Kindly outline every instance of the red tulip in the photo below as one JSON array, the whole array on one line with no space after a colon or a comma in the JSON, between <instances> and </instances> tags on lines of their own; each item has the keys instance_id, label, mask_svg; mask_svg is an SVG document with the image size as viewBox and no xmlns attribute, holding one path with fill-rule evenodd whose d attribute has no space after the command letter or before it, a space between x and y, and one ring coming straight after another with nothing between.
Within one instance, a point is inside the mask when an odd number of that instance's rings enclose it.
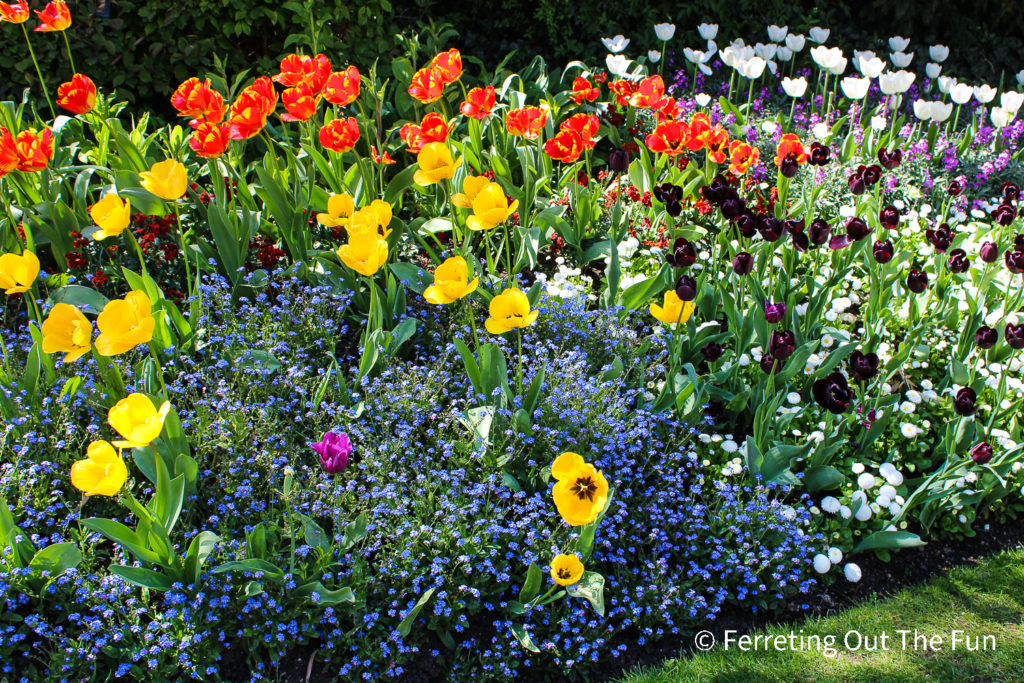
<instances>
[{"instance_id":1,"label":"red tulip","mask_svg":"<svg viewBox=\"0 0 1024 683\"><path fill-rule=\"evenodd\" d=\"M74 74L71 81L63 83L59 86L57 103L60 107L79 115L86 113L94 108L96 101L96 86L89 77L82 74Z\"/></svg>"},{"instance_id":2,"label":"red tulip","mask_svg":"<svg viewBox=\"0 0 1024 683\"><path fill-rule=\"evenodd\" d=\"M319 132L319 139L322 146L327 149L340 153L351 151L360 137L358 122L353 116L346 119L334 119L322 127Z\"/></svg>"}]
</instances>

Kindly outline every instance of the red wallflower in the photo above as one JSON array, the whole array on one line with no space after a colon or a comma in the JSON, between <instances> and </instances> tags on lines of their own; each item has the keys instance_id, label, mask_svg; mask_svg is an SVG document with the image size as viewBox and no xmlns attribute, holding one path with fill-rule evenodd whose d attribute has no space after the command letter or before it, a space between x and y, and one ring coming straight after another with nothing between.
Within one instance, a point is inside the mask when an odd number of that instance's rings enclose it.
<instances>
[{"instance_id":1,"label":"red wallflower","mask_svg":"<svg viewBox=\"0 0 1024 683\"><path fill-rule=\"evenodd\" d=\"M488 86L485 88L474 87L466 94L466 99L460 106L460 111L467 117L479 120L485 118L490 115L495 105L496 97L494 86Z\"/></svg>"},{"instance_id":2,"label":"red wallflower","mask_svg":"<svg viewBox=\"0 0 1024 683\"><path fill-rule=\"evenodd\" d=\"M332 73L327 79L323 91L324 98L330 103L341 106L345 106L355 101L360 93L360 74L356 66L350 65L345 71Z\"/></svg>"},{"instance_id":3,"label":"red wallflower","mask_svg":"<svg viewBox=\"0 0 1024 683\"><path fill-rule=\"evenodd\" d=\"M353 116L346 119L334 119L322 127L319 132L319 139L322 146L327 149L340 153L349 151L353 149L360 136L358 122Z\"/></svg>"}]
</instances>

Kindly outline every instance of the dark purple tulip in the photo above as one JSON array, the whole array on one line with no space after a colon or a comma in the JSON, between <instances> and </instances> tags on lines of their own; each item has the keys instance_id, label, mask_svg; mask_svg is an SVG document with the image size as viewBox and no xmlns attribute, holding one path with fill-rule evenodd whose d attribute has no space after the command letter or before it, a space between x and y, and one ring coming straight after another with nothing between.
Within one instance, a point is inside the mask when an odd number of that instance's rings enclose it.
<instances>
[{"instance_id":1,"label":"dark purple tulip","mask_svg":"<svg viewBox=\"0 0 1024 683\"><path fill-rule=\"evenodd\" d=\"M771 334L768 345L768 352L775 358L782 361L789 357L796 350L796 342L794 332L786 330L774 330Z\"/></svg>"},{"instance_id":2,"label":"dark purple tulip","mask_svg":"<svg viewBox=\"0 0 1024 683\"><path fill-rule=\"evenodd\" d=\"M783 158L780 168L780 172L783 177L790 178L794 177L797 173L799 166L798 162L795 159L787 158Z\"/></svg>"},{"instance_id":3,"label":"dark purple tulip","mask_svg":"<svg viewBox=\"0 0 1024 683\"><path fill-rule=\"evenodd\" d=\"M738 197L736 198L727 200L722 204L721 209L723 217L730 221L737 219L741 215L746 212L746 201Z\"/></svg>"},{"instance_id":4,"label":"dark purple tulip","mask_svg":"<svg viewBox=\"0 0 1024 683\"><path fill-rule=\"evenodd\" d=\"M878 356L874 353L864 354L857 349L851 355L849 359L849 367L854 376L861 381L865 382L873 378L877 375L880 362Z\"/></svg>"},{"instance_id":5,"label":"dark purple tulip","mask_svg":"<svg viewBox=\"0 0 1024 683\"><path fill-rule=\"evenodd\" d=\"M763 372L767 374L771 374L775 370L779 368L781 364L778 359L774 358L770 353L764 353L761 357L759 364Z\"/></svg>"},{"instance_id":6,"label":"dark purple tulip","mask_svg":"<svg viewBox=\"0 0 1024 683\"><path fill-rule=\"evenodd\" d=\"M838 371L832 373L826 377L818 380L812 385L812 393L817 403L824 408L835 414L841 414L849 407L855 395L849 386L845 377Z\"/></svg>"},{"instance_id":7,"label":"dark purple tulip","mask_svg":"<svg viewBox=\"0 0 1024 683\"><path fill-rule=\"evenodd\" d=\"M878 240L874 242L872 254L877 263L883 264L888 263L894 256L894 248L892 242L889 240Z\"/></svg>"},{"instance_id":8,"label":"dark purple tulip","mask_svg":"<svg viewBox=\"0 0 1024 683\"><path fill-rule=\"evenodd\" d=\"M907 286L910 291L916 293L923 293L928 286L928 281L927 274L916 269L911 269L907 279Z\"/></svg>"},{"instance_id":9,"label":"dark purple tulip","mask_svg":"<svg viewBox=\"0 0 1024 683\"><path fill-rule=\"evenodd\" d=\"M1006 342L1011 348L1016 349L1024 348L1024 324L1015 325L1013 324L1007 324L1004 330L1004 338Z\"/></svg>"},{"instance_id":10,"label":"dark purple tulip","mask_svg":"<svg viewBox=\"0 0 1024 683\"><path fill-rule=\"evenodd\" d=\"M958 391L953 400L953 407L955 412L959 415L964 416L968 416L972 414L976 411L976 405L977 395L975 391L969 387L964 387Z\"/></svg>"},{"instance_id":11,"label":"dark purple tulip","mask_svg":"<svg viewBox=\"0 0 1024 683\"><path fill-rule=\"evenodd\" d=\"M831 152L830 148L818 142L812 142L809 155L808 163L817 166L825 166L830 160L831 156Z\"/></svg>"},{"instance_id":12,"label":"dark purple tulip","mask_svg":"<svg viewBox=\"0 0 1024 683\"><path fill-rule=\"evenodd\" d=\"M741 235L747 238L751 238L757 233L757 222L755 217L752 213L748 212L737 217L735 223Z\"/></svg>"},{"instance_id":13,"label":"dark purple tulip","mask_svg":"<svg viewBox=\"0 0 1024 683\"><path fill-rule=\"evenodd\" d=\"M1020 196L1020 188L1007 180L1001 187L1001 193L1005 204L1006 203L1019 200Z\"/></svg>"},{"instance_id":14,"label":"dark purple tulip","mask_svg":"<svg viewBox=\"0 0 1024 683\"><path fill-rule=\"evenodd\" d=\"M862 219L856 216L849 219L846 225L846 234L854 241L859 241L865 238L870 234L872 230L868 224Z\"/></svg>"},{"instance_id":15,"label":"dark purple tulip","mask_svg":"<svg viewBox=\"0 0 1024 683\"><path fill-rule=\"evenodd\" d=\"M805 220L796 218L786 218L782 223L783 230L787 233L792 234L798 234L804 232L805 228Z\"/></svg>"},{"instance_id":16,"label":"dark purple tulip","mask_svg":"<svg viewBox=\"0 0 1024 683\"><path fill-rule=\"evenodd\" d=\"M685 301L693 301L696 297L696 289L697 285L694 278L683 274L677 281L675 288L676 293L680 300Z\"/></svg>"},{"instance_id":17,"label":"dark purple tulip","mask_svg":"<svg viewBox=\"0 0 1024 683\"><path fill-rule=\"evenodd\" d=\"M806 252L810 245L810 242L807 234L803 232L792 233L792 243L795 249L799 252Z\"/></svg>"},{"instance_id":18,"label":"dark purple tulip","mask_svg":"<svg viewBox=\"0 0 1024 683\"><path fill-rule=\"evenodd\" d=\"M710 184L702 188L701 191L706 200L711 203L720 206L728 197L726 192L730 187L727 180L722 175L716 175Z\"/></svg>"},{"instance_id":19,"label":"dark purple tulip","mask_svg":"<svg viewBox=\"0 0 1024 683\"><path fill-rule=\"evenodd\" d=\"M757 218L757 229L763 239L769 242L775 242L783 235L783 227L781 222L771 214L760 214Z\"/></svg>"},{"instance_id":20,"label":"dark purple tulip","mask_svg":"<svg viewBox=\"0 0 1024 683\"><path fill-rule=\"evenodd\" d=\"M1014 238L1014 250L1020 251L1024 251L1024 234L1017 234Z\"/></svg>"},{"instance_id":21,"label":"dark purple tulip","mask_svg":"<svg viewBox=\"0 0 1024 683\"><path fill-rule=\"evenodd\" d=\"M996 261L1000 254L999 248L997 244L993 242L984 242L979 250L979 256L983 262L992 263Z\"/></svg>"},{"instance_id":22,"label":"dark purple tulip","mask_svg":"<svg viewBox=\"0 0 1024 683\"><path fill-rule=\"evenodd\" d=\"M864 168L863 174L865 182L869 187L872 187L880 181L882 173L882 169L876 164L873 164Z\"/></svg>"},{"instance_id":23,"label":"dark purple tulip","mask_svg":"<svg viewBox=\"0 0 1024 683\"><path fill-rule=\"evenodd\" d=\"M813 220L808 229L808 236L811 244L818 245L822 245L829 241L831 227L823 218L817 218Z\"/></svg>"},{"instance_id":24,"label":"dark purple tulip","mask_svg":"<svg viewBox=\"0 0 1024 683\"><path fill-rule=\"evenodd\" d=\"M951 245L954 235L947 224L943 223L934 229L926 229L926 239L940 253L945 252Z\"/></svg>"},{"instance_id":25,"label":"dark purple tulip","mask_svg":"<svg viewBox=\"0 0 1024 683\"><path fill-rule=\"evenodd\" d=\"M994 347L998 340L998 332L993 328L983 324L975 333L975 341L977 346L982 349L990 349Z\"/></svg>"},{"instance_id":26,"label":"dark purple tulip","mask_svg":"<svg viewBox=\"0 0 1024 683\"><path fill-rule=\"evenodd\" d=\"M327 432L321 441L312 444L313 449L318 453L322 467L327 474L336 474L345 470L352 447L348 435L344 433Z\"/></svg>"},{"instance_id":27,"label":"dark purple tulip","mask_svg":"<svg viewBox=\"0 0 1024 683\"><path fill-rule=\"evenodd\" d=\"M969 453L972 460L979 465L984 465L988 463L993 456L993 449L989 443L985 442L980 442L972 447Z\"/></svg>"},{"instance_id":28,"label":"dark purple tulip","mask_svg":"<svg viewBox=\"0 0 1024 683\"><path fill-rule=\"evenodd\" d=\"M724 354L724 349L722 345L714 342L709 342L703 346L701 350L704 357L707 362L712 363L718 360Z\"/></svg>"},{"instance_id":29,"label":"dark purple tulip","mask_svg":"<svg viewBox=\"0 0 1024 683\"><path fill-rule=\"evenodd\" d=\"M666 204L672 201L679 202L682 198L682 188L667 182L655 186L652 190L652 195L659 201Z\"/></svg>"},{"instance_id":30,"label":"dark purple tulip","mask_svg":"<svg viewBox=\"0 0 1024 683\"><path fill-rule=\"evenodd\" d=\"M850 192L855 195L861 195L866 191L867 185L862 171L858 170L859 171L848 177L848 187Z\"/></svg>"},{"instance_id":31,"label":"dark purple tulip","mask_svg":"<svg viewBox=\"0 0 1024 683\"><path fill-rule=\"evenodd\" d=\"M766 301L764 305L764 313L766 321L771 324L777 323L784 318L786 310L786 306L784 302L776 302L774 303Z\"/></svg>"},{"instance_id":32,"label":"dark purple tulip","mask_svg":"<svg viewBox=\"0 0 1024 683\"><path fill-rule=\"evenodd\" d=\"M630 163L630 158L629 154L625 149L617 148L610 153L608 163L610 170L616 173L622 173L627 171Z\"/></svg>"},{"instance_id":33,"label":"dark purple tulip","mask_svg":"<svg viewBox=\"0 0 1024 683\"><path fill-rule=\"evenodd\" d=\"M946 190L947 194L954 197L959 195L963 192L964 188L963 183L958 180L951 180L948 184Z\"/></svg>"},{"instance_id":34,"label":"dark purple tulip","mask_svg":"<svg viewBox=\"0 0 1024 683\"><path fill-rule=\"evenodd\" d=\"M902 151L898 148L890 152L884 148L880 148L877 155L878 161L885 169L892 170L899 166L902 160Z\"/></svg>"},{"instance_id":35,"label":"dark purple tulip","mask_svg":"<svg viewBox=\"0 0 1024 683\"><path fill-rule=\"evenodd\" d=\"M970 262L966 254L965 250L959 248L951 250L947 260L947 264L951 272L956 273L964 273L968 271L970 267Z\"/></svg>"},{"instance_id":36,"label":"dark purple tulip","mask_svg":"<svg viewBox=\"0 0 1024 683\"><path fill-rule=\"evenodd\" d=\"M733 259L733 268L735 273L739 275L746 275L750 273L754 265L754 260L751 254L744 252L739 252Z\"/></svg>"},{"instance_id":37,"label":"dark purple tulip","mask_svg":"<svg viewBox=\"0 0 1024 683\"><path fill-rule=\"evenodd\" d=\"M1002 203L991 213L991 217L994 221L1003 226L1009 226L1015 219L1017 211L1015 207L1007 203Z\"/></svg>"},{"instance_id":38,"label":"dark purple tulip","mask_svg":"<svg viewBox=\"0 0 1024 683\"><path fill-rule=\"evenodd\" d=\"M1017 274L1024 272L1024 251L1015 250L1013 251L1007 251L1004 256L1005 265L1010 272Z\"/></svg>"},{"instance_id":39,"label":"dark purple tulip","mask_svg":"<svg viewBox=\"0 0 1024 683\"><path fill-rule=\"evenodd\" d=\"M697 259L698 255L695 245L683 237L679 237L674 242L671 250L666 256L666 261L675 268L685 268L694 264Z\"/></svg>"},{"instance_id":40,"label":"dark purple tulip","mask_svg":"<svg viewBox=\"0 0 1024 683\"><path fill-rule=\"evenodd\" d=\"M881 225L888 229L895 229L898 227L900 219L900 213L894 206L889 205L880 210L879 219Z\"/></svg>"},{"instance_id":41,"label":"dark purple tulip","mask_svg":"<svg viewBox=\"0 0 1024 683\"><path fill-rule=\"evenodd\" d=\"M847 247L853 243L853 239L846 233L842 233L831 237L828 245L831 250L839 250Z\"/></svg>"}]
</instances>

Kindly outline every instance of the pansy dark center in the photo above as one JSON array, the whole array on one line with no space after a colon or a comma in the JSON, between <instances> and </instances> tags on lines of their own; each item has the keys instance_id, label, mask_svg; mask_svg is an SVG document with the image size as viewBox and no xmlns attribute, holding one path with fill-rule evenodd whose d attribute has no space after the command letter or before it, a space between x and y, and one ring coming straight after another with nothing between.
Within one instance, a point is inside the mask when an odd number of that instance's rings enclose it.
<instances>
[{"instance_id":1,"label":"pansy dark center","mask_svg":"<svg viewBox=\"0 0 1024 683\"><path fill-rule=\"evenodd\" d=\"M590 475L582 477L576 478L571 490L581 501L585 499L592 502L598 487Z\"/></svg>"}]
</instances>

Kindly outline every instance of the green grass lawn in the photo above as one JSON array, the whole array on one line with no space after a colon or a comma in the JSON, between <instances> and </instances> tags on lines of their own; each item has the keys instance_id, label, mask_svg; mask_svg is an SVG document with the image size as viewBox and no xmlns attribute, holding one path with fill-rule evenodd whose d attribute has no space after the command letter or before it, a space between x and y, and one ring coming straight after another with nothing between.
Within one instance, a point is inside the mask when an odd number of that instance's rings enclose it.
<instances>
[{"instance_id":1,"label":"green grass lawn","mask_svg":"<svg viewBox=\"0 0 1024 683\"><path fill-rule=\"evenodd\" d=\"M995 555L976 566L961 568L921 586L905 589L890 599L873 599L836 615L758 631L758 650L740 651L734 641L726 651L721 642L709 651L667 662L659 667L635 671L621 678L619 683L653 683L715 681L934 681L957 683L972 681L1024 682L1024 547ZM943 638L931 645L913 638L915 629L918 635ZM823 654L828 636L835 637L833 657ZM786 636L786 642L780 641L766 644L765 636ZM866 652L867 646L881 645L885 633L884 648ZM908 631L906 650L900 631ZM849 648L844 645L844 639L851 631ZM788 647L791 632L795 648ZM803 652L798 638L804 637ZM812 640L817 635L820 646Z\"/></svg>"}]
</instances>

